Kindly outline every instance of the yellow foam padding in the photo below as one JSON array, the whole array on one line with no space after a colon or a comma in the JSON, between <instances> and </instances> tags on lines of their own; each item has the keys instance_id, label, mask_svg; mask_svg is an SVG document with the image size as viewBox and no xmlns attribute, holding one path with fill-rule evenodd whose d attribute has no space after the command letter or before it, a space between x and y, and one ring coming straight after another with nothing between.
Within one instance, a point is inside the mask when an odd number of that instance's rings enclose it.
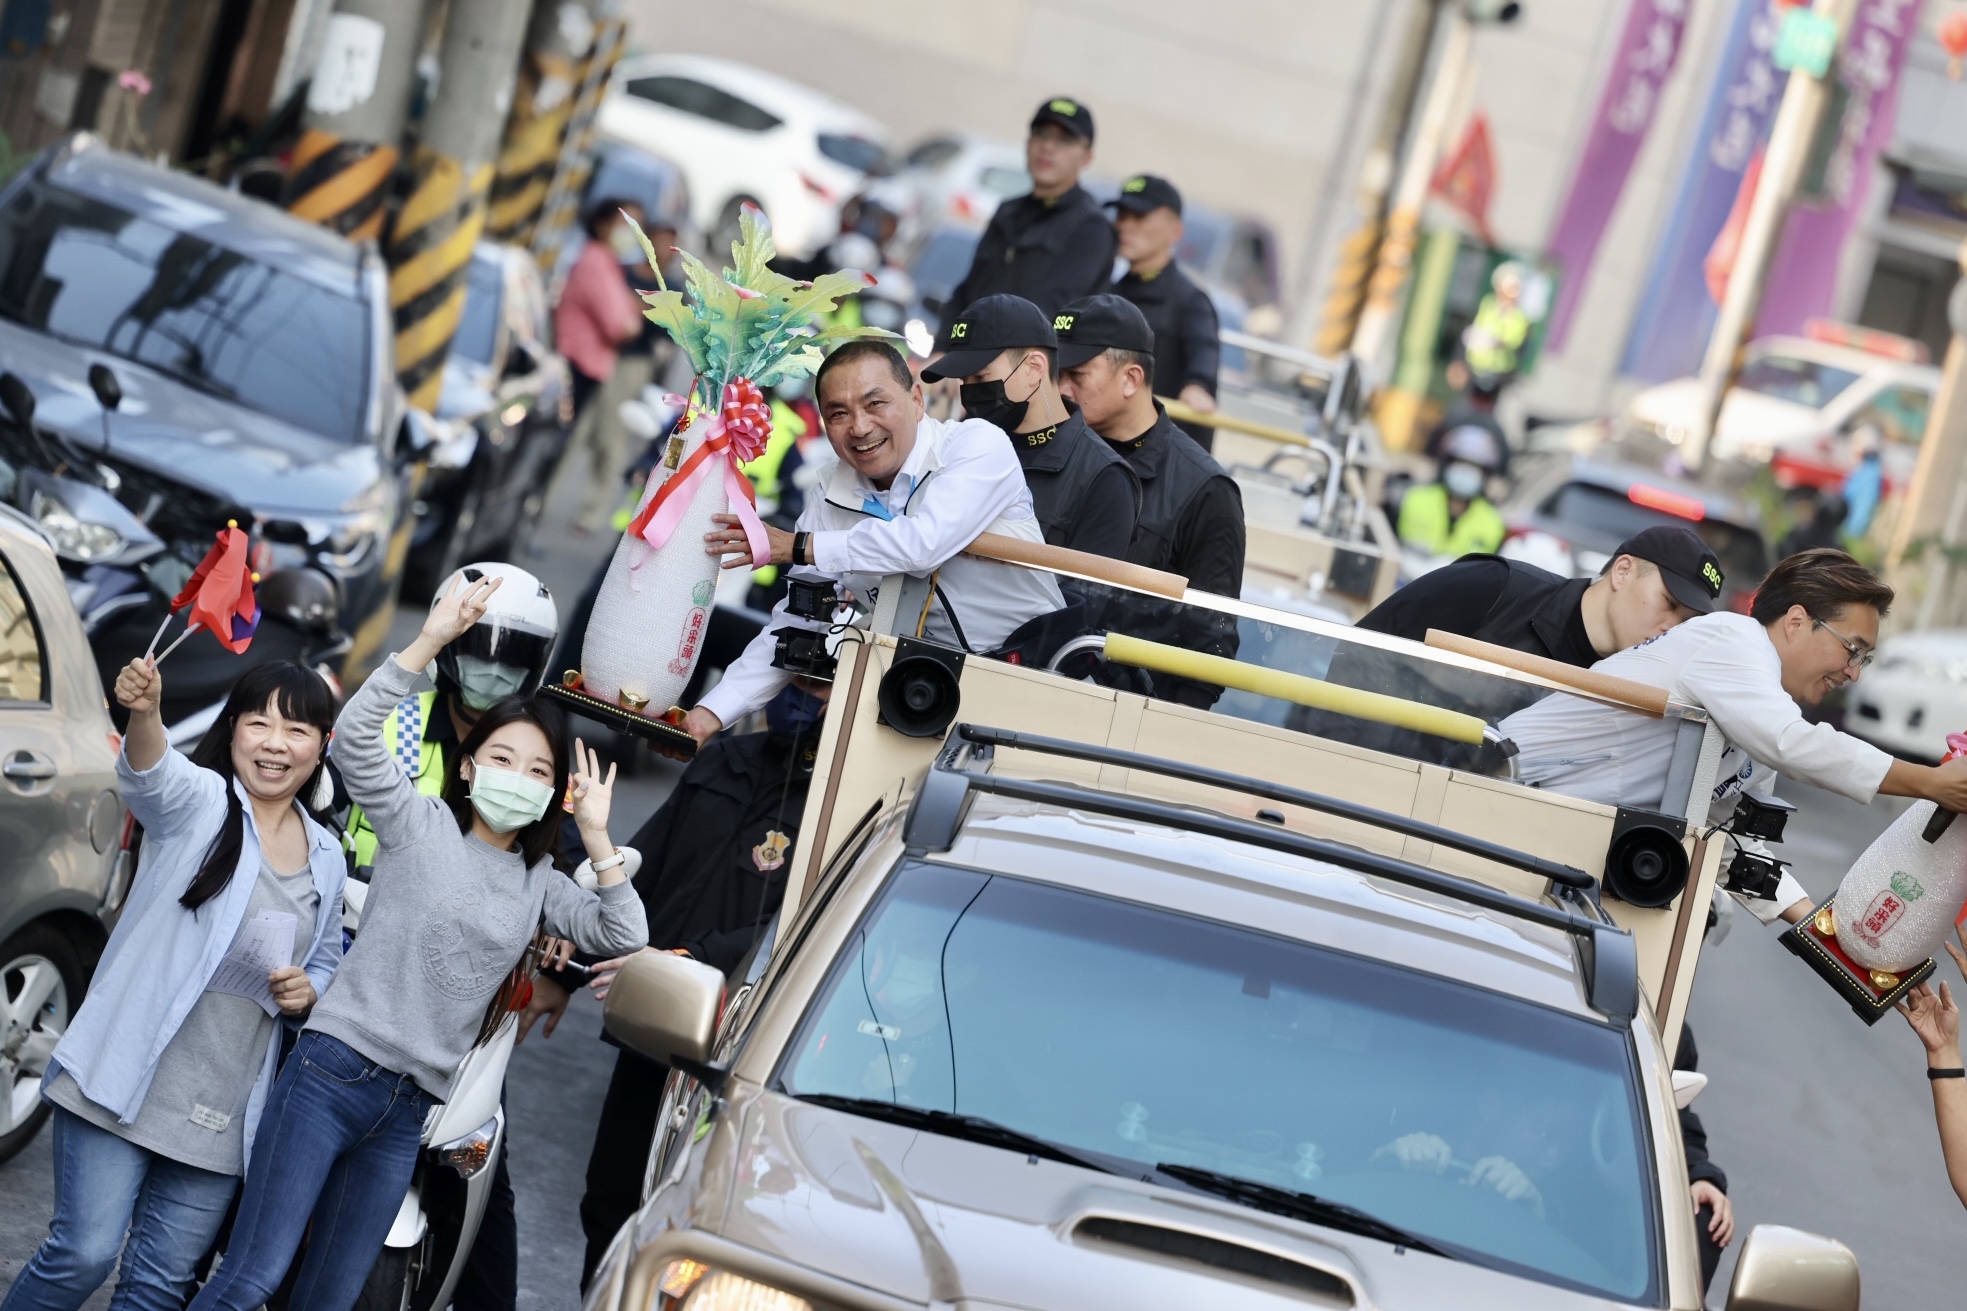
<instances>
[{"instance_id":1,"label":"yellow foam padding","mask_svg":"<svg viewBox=\"0 0 1967 1311\"><path fill-rule=\"evenodd\" d=\"M1311 707L1470 744L1481 744L1486 723L1476 716L1237 661L1110 632L1105 639L1105 656L1110 661L1271 697Z\"/></svg>"}]
</instances>

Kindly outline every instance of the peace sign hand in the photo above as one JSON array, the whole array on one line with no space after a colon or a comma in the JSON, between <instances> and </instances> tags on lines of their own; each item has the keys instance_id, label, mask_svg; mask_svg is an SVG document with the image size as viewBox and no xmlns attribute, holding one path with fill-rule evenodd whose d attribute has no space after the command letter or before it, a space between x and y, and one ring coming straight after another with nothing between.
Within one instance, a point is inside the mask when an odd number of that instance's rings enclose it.
<instances>
[{"instance_id":1,"label":"peace sign hand","mask_svg":"<svg viewBox=\"0 0 1967 1311\"><path fill-rule=\"evenodd\" d=\"M602 845L608 845L607 830L617 766L611 763L603 777L598 756L577 737L574 755L575 768L571 780L576 823L584 838L592 835L599 838Z\"/></svg>"},{"instance_id":2,"label":"peace sign hand","mask_svg":"<svg viewBox=\"0 0 1967 1311\"><path fill-rule=\"evenodd\" d=\"M468 580L461 577L454 580L432 607L417 638L397 659L403 668L414 671L423 669L446 647L483 619L489 607L490 599L504 580L494 577L482 577L476 580Z\"/></svg>"}]
</instances>

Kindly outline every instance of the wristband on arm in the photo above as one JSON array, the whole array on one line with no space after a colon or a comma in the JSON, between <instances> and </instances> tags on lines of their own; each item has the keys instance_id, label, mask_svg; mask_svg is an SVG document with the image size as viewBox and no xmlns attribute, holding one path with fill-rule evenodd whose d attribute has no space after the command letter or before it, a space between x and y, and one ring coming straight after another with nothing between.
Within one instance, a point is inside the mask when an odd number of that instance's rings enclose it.
<instances>
[{"instance_id":1,"label":"wristband on arm","mask_svg":"<svg viewBox=\"0 0 1967 1311\"><path fill-rule=\"evenodd\" d=\"M1967 1068L1959 1067L1929 1067L1926 1071L1927 1079L1935 1081L1944 1079L1967 1078Z\"/></svg>"}]
</instances>

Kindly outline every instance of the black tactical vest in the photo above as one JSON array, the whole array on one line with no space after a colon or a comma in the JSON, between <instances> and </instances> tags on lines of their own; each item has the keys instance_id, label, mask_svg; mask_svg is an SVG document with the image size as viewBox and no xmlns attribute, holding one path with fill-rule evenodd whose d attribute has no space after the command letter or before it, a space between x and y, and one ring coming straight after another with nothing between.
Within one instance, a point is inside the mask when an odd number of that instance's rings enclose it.
<instances>
[{"instance_id":1,"label":"black tactical vest","mask_svg":"<svg viewBox=\"0 0 1967 1311\"><path fill-rule=\"evenodd\" d=\"M1144 437L1138 450L1127 449L1127 458L1141 479L1142 501L1129 557L1130 562L1157 569L1168 569L1173 559L1178 526L1186 507L1210 479L1230 477L1201 447L1179 429L1164 413Z\"/></svg>"},{"instance_id":2,"label":"black tactical vest","mask_svg":"<svg viewBox=\"0 0 1967 1311\"><path fill-rule=\"evenodd\" d=\"M1561 660L1564 656L1551 645L1559 639L1592 579L1560 579L1544 571L1516 565L1510 568L1502 591L1480 625L1468 636L1515 650Z\"/></svg>"},{"instance_id":3,"label":"black tactical vest","mask_svg":"<svg viewBox=\"0 0 1967 1311\"><path fill-rule=\"evenodd\" d=\"M1082 416L1075 410L1055 427L1028 434L1009 434L1033 498L1035 514L1048 545L1068 546L1077 515L1094 480L1115 462L1126 465L1105 440L1087 426Z\"/></svg>"}]
</instances>

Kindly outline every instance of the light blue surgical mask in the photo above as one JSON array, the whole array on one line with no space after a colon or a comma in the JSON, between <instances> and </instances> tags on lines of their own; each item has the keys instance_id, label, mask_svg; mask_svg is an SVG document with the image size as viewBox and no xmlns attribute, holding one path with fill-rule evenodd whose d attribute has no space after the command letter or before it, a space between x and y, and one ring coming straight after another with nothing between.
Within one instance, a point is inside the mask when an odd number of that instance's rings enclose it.
<instances>
[{"instance_id":1,"label":"light blue surgical mask","mask_svg":"<svg viewBox=\"0 0 1967 1311\"><path fill-rule=\"evenodd\" d=\"M504 834L520 829L540 819L554 799L553 786L514 771L478 765L474 762L474 772L469 795L474 809L494 832Z\"/></svg>"},{"instance_id":2,"label":"light blue surgical mask","mask_svg":"<svg viewBox=\"0 0 1967 1311\"><path fill-rule=\"evenodd\" d=\"M503 698L517 693L528 678L528 670L477 657L460 654L456 658L460 698L468 708L482 713Z\"/></svg>"},{"instance_id":3,"label":"light blue surgical mask","mask_svg":"<svg viewBox=\"0 0 1967 1311\"><path fill-rule=\"evenodd\" d=\"M1441 481L1451 495L1461 500L1474 500L1482 494L1487 479L1483 470L1472 464L1456 462L1448 465L1442 474Z\"/></svg>"}]
</instances>

